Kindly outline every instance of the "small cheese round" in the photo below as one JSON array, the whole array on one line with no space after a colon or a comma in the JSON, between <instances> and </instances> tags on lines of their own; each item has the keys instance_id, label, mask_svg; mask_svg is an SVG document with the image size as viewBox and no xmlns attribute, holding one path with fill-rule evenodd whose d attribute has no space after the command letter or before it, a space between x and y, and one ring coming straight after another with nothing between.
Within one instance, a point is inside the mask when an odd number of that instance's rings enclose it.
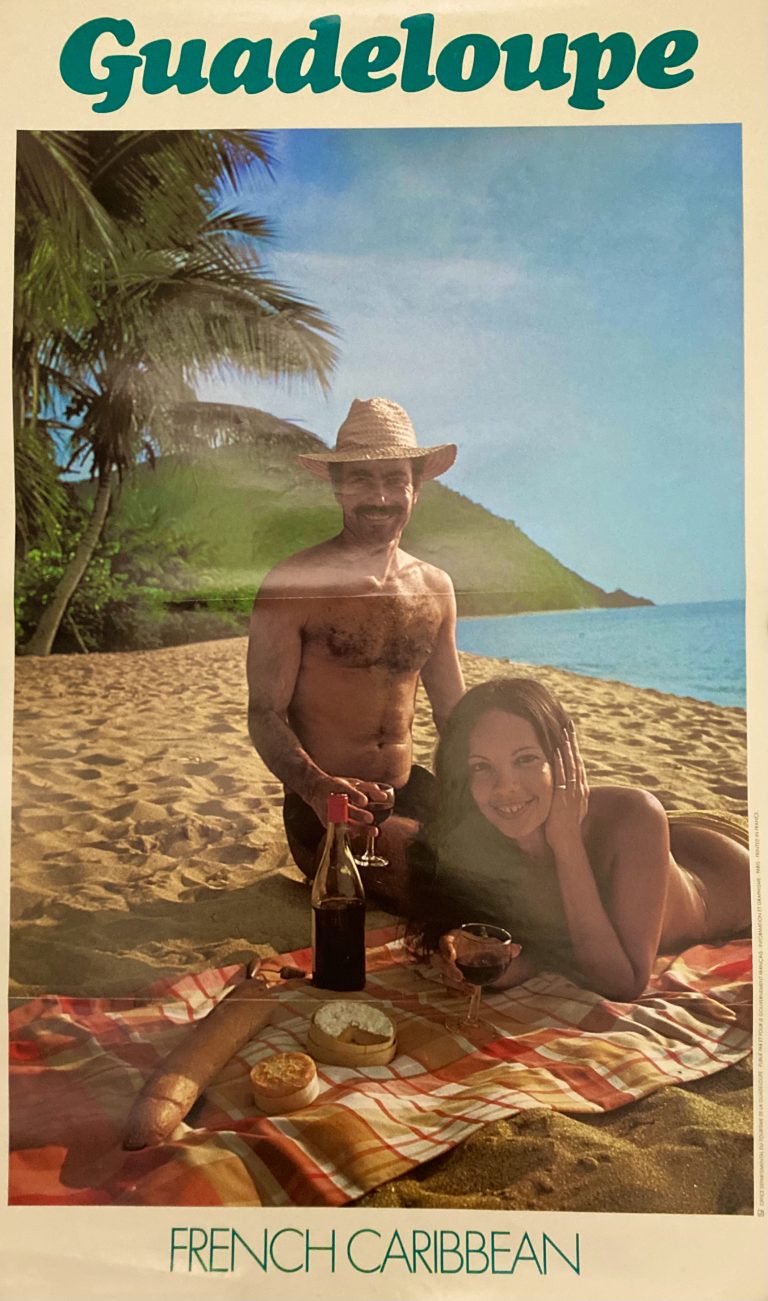
<instances>
[{"instance_id":1,"label":"small cheese round","mask_svg":"<svg viewBox=\"0 0 768 1301\"><path fill-rule=\"evenodd\" d=\"M328 1064L356 1067L387 1065L397 1053L395 1024L379 1009L364 1002L348 1000L335 1000L321 1005L315 1013L310 1024L307 1044L310 1052L317 1060Z\"/></svg>"},{"instance_id":2,"label":"small cheese round","mask_svg":"<svg viewBox=\"0 0 768 1301\"><path fill-rule=\"evenodd\" d=\"M322 1004L313 1017L314 1026L332 1038L362 1043L389 1042L395 1035L394 1025L384 1012L368 1003L350 1000L337 1000ZM357 1031L363 1032L358 1036Z\"/></svg>"},{"instance_id":3,"label":"small cheese round","mask_svg":"<svg viewBox=\"0 0 768 1301\"><path fill-rule=\"evenodd\" d=\"M257 1104L265 1114L283 1114L309 1105L318 1096L319 1086L315 1062L305 1053L278 1053L262 1061L252 1068L250 1075L254 1098Z\"/></svg>"}]
</instances>

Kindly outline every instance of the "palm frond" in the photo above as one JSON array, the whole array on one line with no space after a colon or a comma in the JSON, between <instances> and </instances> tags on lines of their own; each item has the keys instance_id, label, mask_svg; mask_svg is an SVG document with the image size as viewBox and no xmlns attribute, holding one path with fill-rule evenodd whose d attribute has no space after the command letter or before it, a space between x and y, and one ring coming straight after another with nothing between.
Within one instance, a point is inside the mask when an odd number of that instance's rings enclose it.
<instances>
[{"instance_id":1,"label":"palm frond","mask_svg":"<svg viewBox=\"0 0 768 1301\"><path fill-rule=\"evenodd\" d=\"M23 426L16 431L14 443L14 470L16 501L16 525L17 549L23 554L34 544L52 544L57 538L59 524L64 512L66 501L64 490L59 480L58 469L54 461L50 442L40 437L40 429Z\"/></svg>"},{"instance_id":2,"label":"palm frond","mask_svg":"<svg viewBox=\"0 0 768 1301\"><path fill-rule=\"evenodd\" d=\"M257 165L271 172L272 160L268 136L257 132L224 130L206 131L85 132L94 160L91 178L94 191L110 210L118 210L124 219L141 210L151 195L160 191L186 191L189 196L208 193L220 178L224 178L233 190L238 190L243 175Z\"/></svg>"},{"instance_id":3,"label":"palm frond","mask_svg":"<svg viewBox=\"0 0 768 1301\"><path fill-rule=\"evenodd\" d=\"M211 213L200 226L200 239L206 239L211 236L222 235L226 236L241 235L260 240L268 240L274 237L275 231L268 219L233 208L222 208Z\"/></svg>"},{"instance_id":4,"label":"palm frond","mask_svg":"<svg viewBox=\"0 0 768 1301\"><path fill-rule=\"evenodd\" d=\"M106 251L112 249L118 235L113 221L95 196L89 183L87 153L82 140L77 133L42 131L20 131L17 138L17 210L21 219L37 216L46 217L54 222L71 247L81 247L95 236Z\"/></svg>"}]
</instances>

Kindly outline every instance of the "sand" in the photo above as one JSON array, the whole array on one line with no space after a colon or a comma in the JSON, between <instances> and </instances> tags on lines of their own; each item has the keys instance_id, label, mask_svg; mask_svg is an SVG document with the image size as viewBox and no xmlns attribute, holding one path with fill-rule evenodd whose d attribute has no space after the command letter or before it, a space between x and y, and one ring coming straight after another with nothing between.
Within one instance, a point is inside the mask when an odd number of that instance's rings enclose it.
<instances>
[{"instance_id":1,"label":"sand","mask_svg":"<svg viewBox=\"0 0 768 1301\"><path fill-rule=\"evenodd\" d=\"M119 995L137 991L161 977L290 950L309 943L308 886L290 861L281 831L282 788L256 756L245 732L244 638L147 652L21 660L17 663L11 923L11 994ZM371 1205L542 1207L550 1209L747 1212L751 1202L751 1092L747 1069L738 1066L687 1089L671 1089L610 1116L584 1121L537 1111L484 1129L457 1151L366 1198ZM468 686L501 671L531 673L556 691L576 719L590 782L638 784L654 792L668 809L719 809L747 817L745 712L563 672L462 655ZM414 758L429 765L436 740L426 699L419 693ZM369 926L388 924L389 914L369 909Z\"/></svg>"}]
</instances>

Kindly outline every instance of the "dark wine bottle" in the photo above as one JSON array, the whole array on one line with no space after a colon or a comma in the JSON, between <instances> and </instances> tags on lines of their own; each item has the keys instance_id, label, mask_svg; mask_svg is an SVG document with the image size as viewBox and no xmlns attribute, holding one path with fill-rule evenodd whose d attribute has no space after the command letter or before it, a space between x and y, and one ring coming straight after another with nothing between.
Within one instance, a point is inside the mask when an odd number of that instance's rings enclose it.
<instances>
[{"instance_id":1,"label":"dark wine bottle","mask_svg":"<svg viewBox=\"0 0 768 1301\"><path fill-rule=\"evenodd\" d=\"M313 984L323 989L349 992L363 989L365 984L365 893L355 860L348 843L348 800L345 794L334 794L328 797L328 822L326 836L312 890L312 926Z\"/></svg>"}]
</instances>

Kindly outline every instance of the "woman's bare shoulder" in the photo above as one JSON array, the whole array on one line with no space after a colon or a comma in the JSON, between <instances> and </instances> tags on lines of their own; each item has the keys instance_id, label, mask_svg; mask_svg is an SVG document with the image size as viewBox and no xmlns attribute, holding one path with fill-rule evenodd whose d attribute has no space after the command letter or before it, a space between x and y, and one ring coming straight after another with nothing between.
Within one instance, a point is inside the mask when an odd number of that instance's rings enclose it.
<instances>
[{"instance_id":1,"label":"woman's bare shoulder","mask_svg":"<svg viewBox=\"0 0 768 1301\"><path fill-rule=\"evenodd\" d=\"M630 821L634 824L643 820L654 821L666 816L664 809L657 797L647 790L637 787L611 785L590 788L587 818L587 832L591 829L604 833L611 830L618 831L625 822Z\"/></svg>"}]
</instances>

